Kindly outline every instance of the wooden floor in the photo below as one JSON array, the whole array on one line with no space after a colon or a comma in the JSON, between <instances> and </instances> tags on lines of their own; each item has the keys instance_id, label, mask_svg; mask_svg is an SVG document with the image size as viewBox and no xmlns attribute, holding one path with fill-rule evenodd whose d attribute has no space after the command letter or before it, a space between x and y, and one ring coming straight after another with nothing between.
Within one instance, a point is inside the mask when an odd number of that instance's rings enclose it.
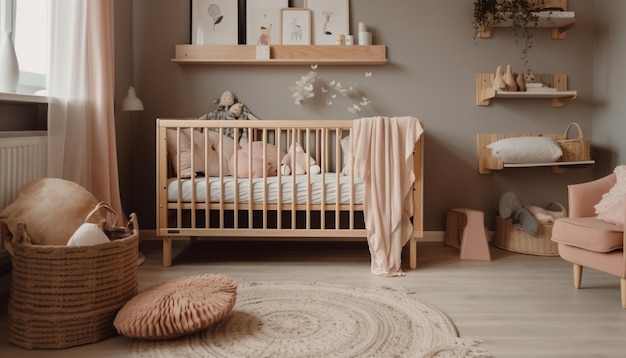
<instances>
[{"instance_id":1,"label":"wooden floor","mask_svg":"<svg viewBox=\"0 0 626 358\"><path fill-rule=\"evenodd\" d=\"M200 273L221 273L238 280L311 280L363 286L391 286L416 291L417 296L437 306L454 321L461 336L481 339L483 347L495 357L620 357L626 353L626 310L620 307L619 279L589 269L583 273L583 288L576 290L572 283L571 265L556 257L546 257L517 254L491 247L492 261L460 260L456 249L445 246L441 243L419 243L418 248L418 270L406 270L406 277L384 278L370 274L368 248L364 242L339 243L287 242L229 242L202 241L192 244L185 242L174 242L174 267L167 268L161 267L161 247L157 241L141 242L140 251L147 257L139 272L140 290L167 279ZM6 294L0 315L0 357L125 357L129 340L123 337L115 337L96 344L55 351L29 351L6 343Z\"/></svg>"}]
</instances>

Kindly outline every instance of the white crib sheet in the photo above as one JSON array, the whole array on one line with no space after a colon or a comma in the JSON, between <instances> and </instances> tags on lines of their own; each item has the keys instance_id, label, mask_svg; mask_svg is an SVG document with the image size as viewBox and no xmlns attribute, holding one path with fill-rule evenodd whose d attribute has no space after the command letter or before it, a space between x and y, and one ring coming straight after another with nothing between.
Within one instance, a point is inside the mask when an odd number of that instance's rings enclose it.
<instances>
[{"instance_id":1,"label":"white crib sheet","mask_svg":"<svg viewBox=\"0 0 626 358\"><path fill-rule=\"evenodd\" d=\"M337 182L335 173L326 173L324 174L310 175L310 204L320 204L322 199L322 177L325 177L325 204L336 204ZM307 192L307 175L297 175L295 184L296 190L296 204L306 204ZM339 174L340 204L350 204L351 188L350 182L351 178ZM267 177L267 204L276 204L278 200L278 177ZM292 176L281 176L282 194L281 200L283 204L292 204ZM235 196L235 177L224 177L224 203L233 203ZM264 194L263 190L264 178L252 178L253 203L263 203ZM239 193L238 203L248 203L250 195L250 182L248 178L240 178L238 181ZM220 179L216 177L209 177L210 202L220 202ZM205 177L195 178L196 202L205 202L207 193ZM364 183L361 179L354 177L354 204L363 204ZM182 191L181 202L191 202L192 196L192 179L181 179ZM169 178L168 183L168 202L178 202L178 183L176 178Z\"/></svg>"}]
</instances>

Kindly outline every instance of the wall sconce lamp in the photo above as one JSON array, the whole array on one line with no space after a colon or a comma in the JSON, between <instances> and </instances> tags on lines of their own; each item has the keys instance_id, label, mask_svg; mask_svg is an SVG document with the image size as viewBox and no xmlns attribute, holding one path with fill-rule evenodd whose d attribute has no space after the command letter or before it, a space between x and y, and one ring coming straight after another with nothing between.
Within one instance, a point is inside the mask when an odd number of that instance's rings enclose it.
<instances>
[{"instance_id":1,"label":"wall sconce lamp","mask_svg":"<svg viewBox=\"0 0 626 358\"><path fill-rule=\"evenodd\" d=\"M133 86L129 87L127 96L123 100L121 108L122 111L143 111L144 107L142 102L136 95L135 90Z\"/></svg>"}]
</instances>

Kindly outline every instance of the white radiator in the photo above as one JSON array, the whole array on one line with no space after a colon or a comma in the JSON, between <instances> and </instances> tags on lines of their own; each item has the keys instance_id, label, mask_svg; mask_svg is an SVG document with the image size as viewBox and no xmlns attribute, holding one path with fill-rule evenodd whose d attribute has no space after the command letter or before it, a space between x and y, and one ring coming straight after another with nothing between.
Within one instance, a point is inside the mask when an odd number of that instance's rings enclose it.
<instances>
[{"instance_id":1,"label":"white radiator","mask_svg":"<svg viewBox=\"0 0 626 358\"><path fill-rule=\"evenodd\" d=\"M47 159L48 143L46 131L21 131L19 132L0 132L0 210L9 205L15 198L17 192L22 185L30 181L42 178L47 176ZM2 243L0 243L0 263L9 255L4 248Z\"/></svg>"}]
</instances>

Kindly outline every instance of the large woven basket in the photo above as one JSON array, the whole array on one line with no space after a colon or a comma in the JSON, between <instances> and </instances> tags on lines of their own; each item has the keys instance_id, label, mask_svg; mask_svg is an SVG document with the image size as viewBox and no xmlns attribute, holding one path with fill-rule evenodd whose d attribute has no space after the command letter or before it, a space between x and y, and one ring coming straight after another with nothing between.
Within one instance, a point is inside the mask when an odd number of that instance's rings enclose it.
<instances>
[{"instance_id":1,"label":"large woven basket","mask_svg":"<svg viewBox=\"0 0 626 358\"><path fill-rule=\"evenodd\" d=\"M98 245L74 246L47 246L13 243L12 276L8 312L8 341L23 348L56 349L97 342L117 334L112 322L120 308L137 293L138 228L136 217L133 213L129 226L132 230L129 236Z\"/></svg>"},{"instance_id":2,"label":"large woven basket","mask_svg":"<svg viewBox=\"0 0 626 358\"><path fill-rule=\"evenodd\" d=\"M563 152L563 156L558 160L562 162L581 161L585 161L590 160L590 139L585 139L581 127L576 123L570 123L567 127L564 134L563 139L557 140ZM578 138L569 139L569 132L572 127L576 127L579 134Z\"/></svg>"},{"instance_id":3,"label":"large woven basket","mask_svg":"<svg viewBox=\"0 0 626 358\"><path fill-rule=\"evenodd\" d=\"M498 215L495 215L495 223L493 245L499 248L509 251L519 253L543 256L558 256L558 249L557 244L551 240L553 223L539 223L538 230L536 236L529 235L520 227L512 224L512 218L505 219ZM565 212L566 209L559 203L552 203L547 206L553 205L557 205Z\"/></svg>"}]
</instances>

